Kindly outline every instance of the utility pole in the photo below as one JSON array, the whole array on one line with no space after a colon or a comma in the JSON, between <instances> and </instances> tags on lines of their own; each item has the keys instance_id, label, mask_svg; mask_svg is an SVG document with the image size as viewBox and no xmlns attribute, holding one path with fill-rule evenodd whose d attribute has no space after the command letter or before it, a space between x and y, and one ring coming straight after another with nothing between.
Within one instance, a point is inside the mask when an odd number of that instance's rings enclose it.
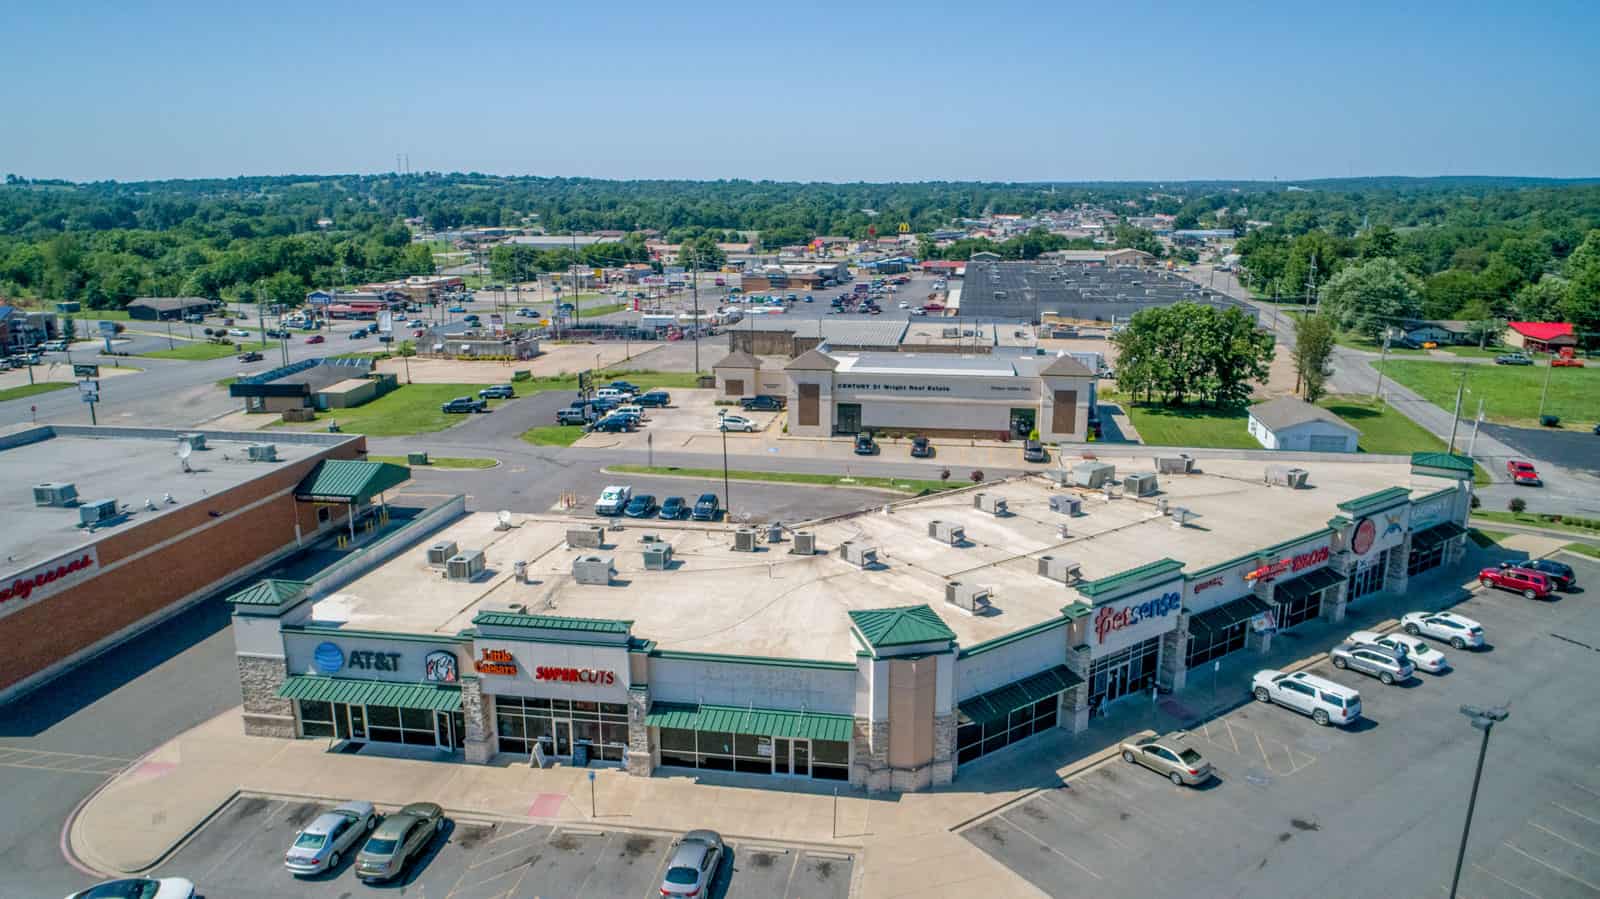
<instances>
[{"instance_id":1,"label":"utility pole","mask_svg":"<svg viewBox=\"0 0 1600 899\"><path fill-rule=\"evenodd\" d=\"M698 280L697 255L691 251L691 278L694 317L692 323L694 331L694 346L695 372L698 377L700 370L699 345L700 320L698 301Z\"/></svg>"},{"instance_id":2,"label":"utility pole","mask_svg":"<svg viewBox=\"0 0 1600 899\"><path fill-rule=\"evenodd\" d=\"M1479 429L1484 417L1484 400L1481 396L1474 422L1472 434L1469 440L1469 446L1467 452L1469 458L1474 455L1475 444Z\"/></svg>"},{"instance_id":3,"label":"utility pole","mask_svg":"<svg viewBox=\"0 0 1600 899\"><path fill-rule=\"evenodd\" d=\"M1454 454L1455 442L1463 397L1467 372L1466 366L1462 366L1458 390L1455 400L1452 427L1447 452Z\"/></svg>"},{"instance_id":4,"label":"utility pole","mask_svg":"<svg viewBox=\"0 0 1600 899\"><path fill-rule=\"evenodd\" d=\"M1552 350L1549 360L1547 360L1547 371L1542 388L1538 415L1542 418L1545 413L1546 403L1550 381L1554 366L1553 363L1556 357L1556 353Z\"/></svg>"},{"instance_id":5,"label":"utility pole","mask_svg":"<svg viewBox=\"0 0 1600 899\"><path fill-rule=\"evenodd\" d=\"M1310 260L1310 265L1307 284L1307 306L1315 304L1318 311L1320 310L1320 297L1317 292L1316 285L1317 258L1314 251Z\"/></svg>"},{"instance_id":6,"label":"utility pole","mask_svg":"<svg viewBox=\"0 0 1600 899\"><path fill-rule=\"evenodd\" d=\"M1382 398L1381 393L1381 389L1384 378L1384 368L1391 341L1392 333L1392 329L1386 328L1385 330L1384 337L1378 370L1378 377L1377 386L1374 393L1374 398L1381 402Z\"/></svg>"}]
</instances>

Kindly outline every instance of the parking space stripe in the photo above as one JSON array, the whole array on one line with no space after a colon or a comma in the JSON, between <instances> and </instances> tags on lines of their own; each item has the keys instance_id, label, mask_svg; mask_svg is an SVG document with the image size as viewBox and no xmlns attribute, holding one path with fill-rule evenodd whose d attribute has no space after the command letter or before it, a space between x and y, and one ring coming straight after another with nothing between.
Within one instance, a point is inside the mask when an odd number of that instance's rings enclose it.
<instances>
[{"instance_id":1,"label":"parking space stripe","mask_svg":"<svg viewBox=\"0 0 1600 899\"><path fill-rule=\"evenodd\" d=\"M1009 818L1009 812L1000 816L1011 827L1034 841L1044 848L1098 880L1104 879L1099 874L1038 837Z\"/></svg>"},{"instance_id":2,"label":"parking space stripe","mask_svg":"<svg viewBox=\"0 0 1600 899\"><path fill-rule=\"evenodd\" d=\"M1552 805L1572 815L1583 819L1592 823L1600 824L1600 820L1594 818L1570 808L1558 802L1551 801Z\"/></svg>"},{"instance_id":3,"label":"parking space stripe","mask_svg":"<svg viewBox=\"0 0 1600 899\"><path fill-rule=\"evenodd\" d=\"M1600 892L1600 887L1586 880L1547 862L1525 851L1508 841L1503 841L1503 845L1522 856L1565 878L1583 885L1596 892Z\"/></svg>"},{"instance_id":4,"label":"parking space stripe","mask_svg":"<svg viewBox=\"0 0 1600 899\"><path fill-rule=\"evenodd\" d=\"M499 835L487 841L484 845L492 845L497 842L526 833L531 830L544 825L528 824L518 828Z\"/></svg>"},{"instance_id":5,"label":"parking space stripe","mask_svg":"<svg viewBox=\"0 0 1600 899\"><path fill-rule=\"evenodd\" d=\"M1517 891L1534 899L1542 899L1538 895L1500 876L1476 863L1472 863L1472 867L1479 872Z\"/></svg>"},{"instance_id":6,"label":"parking space stripe","mask_svg":"<svg viewBox=\"0 0 1600 899\"><path fill-rule=\"evenodd\" d=\"M1534 821L1530 821L1529 825L1549 835L1582 851L1598 856L1600 856L1600 851L1567 838L1550 829L1545 827Z\"/></svg>"},{"instance_id":7,"label":"parking space stripe","mask_svg":"<svg viewBox=\"0 0 1600 899\"><path fill-rule=\"evenodd\" d=\"M793 883L794 877L798 869L801 857L797 854L792 857L788 875L785 880L784 892L783 894L786 899L793 896Z\"/></svg>"}]
</instances>

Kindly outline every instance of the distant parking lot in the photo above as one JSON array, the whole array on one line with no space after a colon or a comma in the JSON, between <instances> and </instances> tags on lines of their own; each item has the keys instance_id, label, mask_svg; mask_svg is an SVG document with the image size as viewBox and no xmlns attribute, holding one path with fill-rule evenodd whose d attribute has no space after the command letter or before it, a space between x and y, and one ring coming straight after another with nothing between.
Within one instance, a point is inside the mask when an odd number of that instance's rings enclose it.
<instances>
[{"instance_id":1,"label":"distant parking lot","mask_svg":"<svg viewBox=\"0 0 1600 899\"><path fill-rule=\"evenodd\" d=\"M1557 603L1535 603L1507 593L1481 592L1454 609L1485 624L1490 646L1478 652L1445 651L1456 669L1441 676L1419 673L1409 683L1392 686L1320 662L1310 671L1360 690L1365 718L1350 728L1323 728L1287 709L1250 702L1182 737L1216 766L1219 776L1198 788L1178 788L1155 773L1115 760L966 829L963 836L1052 896L1327 896L1363 887L1396 896L1446 896L1481 736L1458 711L1459 705L1511 703L1511 718L1493 731L1459 895L1466 897L1594 897L1600 888L1600 716L1577 711L1600 661L1600 565L1566 557L1590 591L1564 595Z\"/></svg>"},{"instance_id":2,"label":"distant parking lot","mask_svg":"<svg viewBox=\"0 0 1600 899\"><path fill-rule=\"evenodd\" d=\"M530 824L452 822L394 882L367 885L355 878L349 857L332 874L296 880L282 868L282 855L297 831L326 805L294 799L240 797L223 810L157 871L156 876L185 876L195 881L205 899L278 899L285 896L342 899L365 893L468 899L507 897L659 897L659 884L675 838L667 835ZM797 897L847 897L855 859L841 853L815 853L796 847L729 840L730 851L709 894L714 897Z\"/></svg>"}]
</instances>

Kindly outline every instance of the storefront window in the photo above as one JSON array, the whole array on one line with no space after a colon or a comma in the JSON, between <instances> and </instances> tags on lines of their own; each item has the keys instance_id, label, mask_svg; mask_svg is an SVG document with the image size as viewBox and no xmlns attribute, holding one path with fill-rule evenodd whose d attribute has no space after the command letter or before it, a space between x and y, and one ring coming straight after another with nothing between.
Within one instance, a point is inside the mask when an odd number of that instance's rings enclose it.
<instances>
[{"instance_id":1,"label":"storefront window","mask_svg":"<svg viewBox=\"0 0 1600 899\"><path fill-rule=\"evenodd\" d=\"M1089 702L1091 715L1097 715L1104 705L1125 696L1149 691L1154 684L1159 662L1160 637L1154 637L1092 662L1091 668Z\"/></svg>"},{"instance_id":2,"label":"storefront window","mask_svg":"<svg viewBox=\"0 0 1600 899\"><path fill-rule=\"evenodd\" d=\"M436 730L435 713L430 710L406 709L382 706L365 706L368 738L375 742L403 743L407 745L438 746L438 735Z\"/></svg>"},{"instance_id":3,"label":"storefront window","mask_svg":"<svg viewBox=\"0 0 1600 899\"><path fill-rule=\"evenodd\" d=\"M964 717L958 722L957 743L957 763L966 763L1037 734L1046 732L1058 723L1057 707L1060 694L1055 694L1018 709L1013 710L1003 719L981 724Z\"/></svg>"},{"instance_id":4,"label":"storefront window","mask_svg":"<svg viewBox=\"0 0 1600 899\"><path fill-rule=\"evenodd\" d=\"M1187 651L1186 667L1191 669L1228 655L1243 648L1245 644L1248 625L1248 621L1243 621L1219 630L1209 630L1192 629L1190 633Z\"/></svg>"},{"instance_id":5,"label":"storefront window","mask_svg":"<svg viewBox=\"0 0 1600 899\"><path fill-rule=\"evenodd\" d=\"M1349 583L1348 600L1352 601L1379 591L1383 589L1389 558L1390 550L1383 550L1371 563L1359 569L1350 576Z\"/></svg>"},{"instance_id":6,"label":"storefront window","mask_svg":"<svg viewBox=\"0 0 1600 899\"><path fill-rule=\"evenodd\" d=\"M627 704L561 700L497 695L494 699L498 751L523 755L531 754L534 743L542 742L546 753L555 753L555 729L559 721L563 727L570 726L572 744L587 743L592 760L621 761L628 742Z\"/></svg>"},{"instance_id":7,"label":"storefront window","mask_svg":"<svg viewBox=\"0 0 1600 899\"><path fill-rule=\"evenodd\" d=\"M308 700L298 700L301 723L301 735L307 737L330 737L334 735L333 713L331 703Z\"/></svg>"},{"instance_id":8,"label":"storefront window","mask_svg":"<svg viewBox=\"0 0 1600 899\"><path fill-rule=\"evenodd\" d=\"M1317 591L1278 602L1277 609L1277 624L1280 629L1291 628L1319 616L1324 591Z\"/></svg>"},{"instance_id":9,"label":"storefront window","mask_svg":"<svg viewBox=\"0 0 1600 899\"><path fill-rule=\"evenodd\" d=\"M1444 549L1444 543L1440 542L1426 549L1412 551L1408 558L1408 575L1413 576L1425 571L1435 568L1442 564Z\"/></svg>"}]
</instances>

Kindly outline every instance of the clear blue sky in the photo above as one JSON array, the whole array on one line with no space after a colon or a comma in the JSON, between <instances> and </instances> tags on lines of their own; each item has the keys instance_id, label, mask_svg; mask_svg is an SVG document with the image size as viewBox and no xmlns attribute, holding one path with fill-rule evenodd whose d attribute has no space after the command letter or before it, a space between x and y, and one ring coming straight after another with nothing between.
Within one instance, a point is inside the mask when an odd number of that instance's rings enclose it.
<instances>
[{"instance_id":1,"label":"clear blue sky","mask_svg":"<svg viewBox=\"0 0 1600 899\"><path fill-rule=\"evenodd\" d=\"M1304 4L1201 0L1185 3L964 3L947 12L940 3L680 3L406 2L86 2L14 3L0 32L0 80L10 95L0 119L0 172L81 180L389 171L403 152L414 170L615 177L835 180L1081 180L1311 177L1386 174L1600 176L1600 3L1445 2Z\"/></svg>"}]
</instances>

